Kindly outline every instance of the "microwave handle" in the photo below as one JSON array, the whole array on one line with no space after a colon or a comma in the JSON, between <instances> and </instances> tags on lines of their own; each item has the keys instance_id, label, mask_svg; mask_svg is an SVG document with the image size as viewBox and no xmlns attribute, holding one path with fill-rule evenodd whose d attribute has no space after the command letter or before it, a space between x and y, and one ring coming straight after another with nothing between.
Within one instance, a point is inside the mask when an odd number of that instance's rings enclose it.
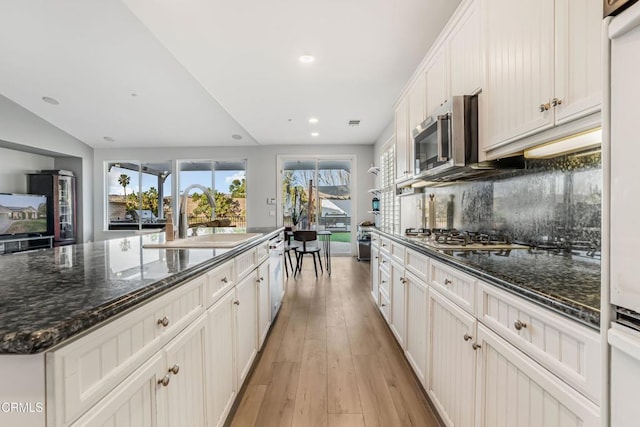
<instances>
[{"instance_id":1,"label":"microwave handle","mask_svg":"<svg viewBox=\"0 0 640 427\"><path fill-rule=\"evenodd\" d=\"M450 128L449 124L444 122L448 122L450 117L448 113L446 114L437 116L437 133L438 161L441 162L447 161L449 157L449 146L451 137L450 132ZM446 136L442 134L446 131Z\"/></svg>"}]
</instances>

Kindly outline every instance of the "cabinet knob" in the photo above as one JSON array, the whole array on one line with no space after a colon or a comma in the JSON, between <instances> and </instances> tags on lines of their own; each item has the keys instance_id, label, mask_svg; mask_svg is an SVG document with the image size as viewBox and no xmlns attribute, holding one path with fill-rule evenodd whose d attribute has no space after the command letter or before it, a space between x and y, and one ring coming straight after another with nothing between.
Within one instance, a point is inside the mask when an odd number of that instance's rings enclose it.
<instances>
[{"instance_id":1,"label":"cabinet knob","mask_svg":"<svg viewBox=\"0 0 640 427\"><path fill-rule=\"evenodd\" d=\"M550 103L542 103L544 104L540 104L539 109L540 112L544 112L549 110L551 106Z\"/></svg>"},{"instance_id":2,"label":"cabinet knob","mask_svg":"<svg viewBox=\"0 0 640 427\"><path fill-rule=\"evenodd\" d=\"M382 303L381 306L381 307L385 307L387 304Z\"/></svg>"},{"instance_id":3,"label":"cabinet knob","mask_svg":"<svg viewBox=\"0 0 640 427\"><path fill-rule=\"evenodd\" d=\"M563 101L561 99L557 98L553 98L552 102L552 106L555 107L556 107L562 104Z\"/></svg>"},{"instance_id":4,"label":"cabinet knob","mask_svg":"<svg viewBox=\"0 0 640 427\"><path fill-rule=\"evenodd\" d=\"M260 282L264 281L264 277L260 277L259 280Z\"/></svg>"},{"instance_id":5,"label":"cabinet knob","mask_svg":"<svg viewBox=\"0 0 640 427\"><path fill-rule=\"evenodd\" d=\"M519 320L516 320L514 323L514 328L519 331L523 328L526 328L527 326L527 324L526 323Z\"/></svg>"},{"instance_id":6,"label":"cabinet knob","mask_svg":"<svg viewBox=\"0 0 640 427\"><path fill-rule=\"evenodd\" d=\"M174 366L168 369L169 372L175 375L177 375L179 371L180 367L178 366L180 365L174 364Z\"/></svg>"},{"instance_id":7,"label":"cabinet knob","mask_svg":"<svg viewBox=\"0 0 640 427\"><path fill-rule=\"evenodd\" d=\"M476 343L473 343L472 346L473 349L476 350L480 349L481 347L481 345Z\"/></svg>"},{"instance_id":8,"label":"cabinet knob","mask_svg":"<svg viewBox=\"0 0 640 427\"><path fill-rule=\"evenodd\" d=\"M450 279L445 278L444 283L445 285L449 285L453 283Z\"/></svg>"},{"instance_id":9,"label":"cabinet knob","mask_svg":"<svg viewBox=\"0 0 640 427\"><path fill-rule=\"evenodd\" d=\"M167 327L169 324L169 320L166 316L161 319L158 319L157 322L158 325L162 325L163 327Z\"/></svg>"},{"instance_id":10,"label":"cabinet knob","mask_svg":"<svg viewBox=\"0 0 640 427\"><path fill-rule=\"evenodd\" d=\"M236 300L232 303L238 306L240 305L240 302L237 300Z\"/></svg>"},{"instance_id":11,"label":"cabinet knob","mask_svg":"<svg viewBox=\"0 0 640 427\"><path fill-rule=\"evenodd\" d=\"M168 386L170 381L170 377L169 375L165 375L162 379L158 380L157 384L164 386L164 387Z\"/></svg>"},{"instance_id":12,"label":"cabinet knob","mask_svg":"<svg viewBox=\"0 0 640 427\"><path fill-rule=\"evenodd\" d=\"M465 333L463 338L464 338L465 341L468 341L472 339L473 337L466 333Z\"/></svg>"},{"instance_id":13,"label":"cabinet knob","mask_svg":"<svg viewBox=\"0 0 640 427\"><path fill-rule=\"evenodd\" d=\"M222 278L221 281L221 282L226 283L228 283L228 279L226 276Z\"/></svg>"}]
</instances>

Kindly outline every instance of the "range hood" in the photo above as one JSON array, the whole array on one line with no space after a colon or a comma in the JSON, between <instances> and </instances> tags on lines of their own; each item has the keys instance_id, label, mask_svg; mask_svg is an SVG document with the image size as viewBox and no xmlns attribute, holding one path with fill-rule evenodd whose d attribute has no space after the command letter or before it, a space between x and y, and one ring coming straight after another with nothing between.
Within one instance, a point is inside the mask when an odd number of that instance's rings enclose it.
<instances>
[{"instance_id":1,"label":"range hood","mask_svg":"<svg viewBox=\"0 0 640 427\"><path fill-rule=\"evenodd\" d=\"M473 163L463 166L450 168L444 172L435 174L426 174L416 177L411 184L415 187L428 186L432 183L435 185L448 182L457 181L468 181L486 178L525 168L525 158L521 154L520 156L509 157L493 160ZM426 184L417 183L419 181Z\"/></svg>"}]
</instances>

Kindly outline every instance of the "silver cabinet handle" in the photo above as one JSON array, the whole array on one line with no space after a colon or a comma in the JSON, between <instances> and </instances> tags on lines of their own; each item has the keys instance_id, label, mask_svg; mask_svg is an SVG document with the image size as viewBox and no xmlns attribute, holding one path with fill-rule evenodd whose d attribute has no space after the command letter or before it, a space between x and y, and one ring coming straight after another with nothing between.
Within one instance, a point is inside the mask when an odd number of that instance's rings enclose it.
<instances>
[{"instance_id":1,"label":"silver cabinet handle","mask_svg":"<svg viewBox=\"0 0 640 427\"><path fill-rule=\"evenodd\" d=\"M222 278L221 281L221 282L226 283L228 283L228 279L226 276Z\"/></svg>"},{"instance_id":2,"label":"silver cabinet handle","mask_svg":"<svg viewBox=\"0 0 640 427\"><path fill-rule=\"evenodd\" d=\"M241 305L239 304L241 303L237 300L232 303L238 306Z\"/></svg>"},{"instance_id":3,"label":"silver cabinet handle","mask_svg":"<svg viewBox=\"0 0 640 427\"><path fill-rule=\"evenodd\" d=\"M563 101L561 99L557 98L553 98L552 103L551 103L553 107L556 107L562 104Z\"/></svg>"},{"instance_id":4,"label":"silver cabinet handle","mask_svg":"<svg viewBox=\"0 0 640 427\"><path fill-rule=\"evenodd\" d=\"M164 387L168 386L170 381L170 377L169 375L165 375L162 379L158 380L157 384L164 386Z\"/></svg>"},{"instance_id":5,"label":"silver cabinet handle","mask_svg":"<svg viewBox=\"0 0 640 427\"><path fill-rule=\"evenodd\" d=\"M476 343L473 343L472 346L473 349L476 350L480 349L481 347L481 345Z\"/></svg>"},{"instance_id":6,"label":"silver cabinet handle","mask_svg":"<svg viewBox=\"0 0 640 427\"><path fill-rule=\"evenodd\" d=\"M516 320L514 323L514 328L519 331L523 328L526 328L527 326L527 324L526 323L519 320Z\"/></svg>"},{"instance_id":7,"label":"silver cabinet handle","mask_svg":"<svg viewBox=\"0 0 640 427\"><path fill-rule=\"evenodd\" d=\"M382 302L381 307L384 307L388 305L383 303Z\"/></svg>"},{"instance_id":8,"label":"silver cabinet handle","mask_svg":"<svg viewBox=\"0 0 640 427\"><path fill-rule=\"evenodd\" d=\"M168 369L169 372L175 375L177 375L179 371L179 365L175 364L174 365L174 366Z\"/></svg>"},{"instance_id":9,"label":"silver cabinet handle","mask_svg":"<svg viewBox=\"0 0 640 427\"><path fill-rule=\"evenodd\" d=\"M157 323L158 325L162 325L163 327L167 327L169 324L169 320L166 316L161 319L158 319Z\"/></svg>"},{"instance_id":10,"label":"silver cabinet handle","mask_svg":"<svg viewBox=\"0 0 640 427\"><path fill-rule=\"evenodd\" d=\"M472 339L473 337L468 334L465 333L464 337L463 337L465 341L468 341Z\"/></svg>"},{"instance_id":11,"label":"silver cabinet handle","mask_svg":"<svg viewBox=\"0 0 640 427\"><path fill-rule=\"evenodd\" d=\"M551 106L550 103L542 103L544 104L540 104L539 109L540 112L544 112L549 110Z\"/></svg>"},{"instance_id":12,"label":"silver cabinet handle","mask_svg":"<svg viewBox=\"0 0 640 427\"><path fill-rule=\"evenodd\" d=\"M453 283L452 281L446 278L445 277L444 283L445 285L449 285Z\"/></svg>"}]
</instances>

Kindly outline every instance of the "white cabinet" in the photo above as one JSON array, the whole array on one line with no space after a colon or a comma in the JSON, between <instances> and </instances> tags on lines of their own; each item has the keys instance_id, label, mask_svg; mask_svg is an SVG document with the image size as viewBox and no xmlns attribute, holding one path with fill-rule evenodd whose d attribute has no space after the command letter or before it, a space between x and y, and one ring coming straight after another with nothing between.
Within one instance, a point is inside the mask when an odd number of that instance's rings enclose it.
<instances>
[{"instance_id":1,"label":"white cabinet","mask_svg":"<svg viewBox=\"0 0 640 427\"><path fill-rule=\"evenodd\" d=\"M412 169L409 157L411 151L411 137L409 129L408 104L408 98L403 98L398 105L395 111L395 161L396 181L400 181L408 179L411 175Z\"/></svg>"},{"instance_id":2,"label":"white cabinet","mask_svg":"<svg viewBox=\"0 0 640 427\"><path fill-rule=\"evenodd\" d=\"M405 348L406 302L406 285L407 281L404 275L404 267L393 262L392 261L390 270L391 286L391 317L390 326L393 333L400 344L401 348Z\"/></svg>"},{"instance_id":3,"label":"white cabinet","mask_svg":"<svg viewBox=\"0 0 640 427\"><path fill-rule=\"evenodd\" d=\"M448 38L449 42L449 55L450 67L449 71L451 96L468 95L478 92L483 87L484 75L482 18L479 0L470 3L469 7L464 12L452 30Z\"/></svg>"},{"instance_id":4,"label":"white cabinet","mask_svg":"<svg viewBox=\"0 0 640 427\"><path fill-rule=\"evenodd\" d=\"M409 120L408 124L409 134L409 140L412 141L412 131L421 123L426 119L427 112L426 111L426 76L422 73L419 74L409 90L408 94L409 104ZM411 143L411 147L413 148L413 144Z\"/></svg>"},{"instance_id":5,"label":"white cabinet","mask_svg":"<svg viewBox=\"0 0 640 427\"><path fill-rule=\"evenodd\" d=\"M236 306L236 340L237 350L236 357L237 383L242 384L249 371L253 361L257 353L257 296L256 277L252 274L239 281L236 287L236 299L234 303Z\"/></svg>"},{"instance_id":6,"label":"white cabinet","mask_svg":"<svg viewBox=\"0 0 640 427\"><path fill-rule=\"evenodd\" d=\"M427 284L409 272L405 275L406 281L407 307L406 343L406 357L420 381L424 386L426 377L426 371L427 349L426 345L427 335L427 326L428 288Z\"/></svg>"},{"instance_id":7,"label":"white cabinet","mask_svg":"<svg viewBox=\"0 0 640 427\"><path fill-rule=\"evenodd\" d=\"M574 120L599 110L601 101L601 53L600 44L602 2L598 0L527 0L515 2L507 0L484 1L485 9L487 80L486 103L487 137L484 148L499 147L562 123ZM508 150L502 150L501 155L509 154ZM517 150L527 147L518 145Z\"/></svg>"},{"instance_id":8,"label":"white cabinet","mask_svg":"<svg viewBox=\"0 0 640 427\"><path fill-rule=\"evenodd\" d=\"M450 96L449 85L449 53L448 46L445 42L432 55L425 69L426 87L426 115L431 115L438 107L446 102Z\"/></svg>"},{"instance_id":9,"label":"white cabinet","mask_svg":"<svg viewBox=\"0 0 640 427\"><path fill-rule=\"evenodd\" d=\"M209 348L207 365L210 369L207 374L209 395L208 402L208 421L210 426L219 427L223 425L236 396L238 388L234 367L235 353L235 290L231 289L207 311L208 323L208 344Z\"/></svg>"},{"instance_id":10,"label":"white cabinet","mask_svg":"<svg viewBox=\"0 0 640 427\"><path fill-rule=\"evenodd\" d=\"M73 424L73 427L118 426L154 427L159 426L168 426L166 412L168 408L166 393L159 393L161 387L158 383L165 375L163 371L165 364L162 356L157 354L140 367L130 376Z\"/></svg>"},{"instance_id":11,"label":"white cabinet","mask_svg":"<svg viewBox=\"0 0 640 427\"><path fill-rule=\"evenodd\" d=\"M372 244L371 247L371 259L370 263L371 275L371 294L374 301L377 306L379 302L379 251L378 247Z\"/></svg>"},{"instance_id":12,"label":"white cabinet","mask_svg":"<svg viewBox=\"0 0 640 427\"><path fill-rule=\"evenodd\" d=\"M187 425L192 426L206 426L206 381L205 352L206 316L203 315L184 330L164 348L165 362L165 376L162 383L162 392L167 393L167 418L169 426Z\"/></svg>"},{"instance_id":13,"label":"white cabinet","mask_svg":"<svg viewBox=\"0 0 640 427\"><path fill-rule=\"evenodd\" d=\"M510 345L482 325L478 325L479 364L477 390L479 408L477 412L479 419L476 427L509 427L513 426L536 427L552 426L573 427L593 427L600 426L599 408L546 370L541 368L533 360Z\"/></svg>"},{"instance_id":14,"label":"white cabinet","mask_svg":"<svg viewBox=\"0 0 640 427\"><path fill-rule=\"evenodd\" d=\"M431 288L429 294L429 318L428 322L429 330L427 345L428 353L428 362L427 385L426 390L447 426L474 426L475 415L474 408L475 396L476 352L474 348L476 327L476 319Z\"/></svg>"},{"instance_id":15,"label":"white cabinet","mask_svg":"<svg viewBox=\"0 0 640 427\"><path fill-rule=\"evenodd\" d=\"M258 349L262 348L262 346L270 328L271 324L270 287L269 272L269 261L266 261L261 264L257 270L257 278L256 278L258 302Z\"/></svg>"}]
</instances>

